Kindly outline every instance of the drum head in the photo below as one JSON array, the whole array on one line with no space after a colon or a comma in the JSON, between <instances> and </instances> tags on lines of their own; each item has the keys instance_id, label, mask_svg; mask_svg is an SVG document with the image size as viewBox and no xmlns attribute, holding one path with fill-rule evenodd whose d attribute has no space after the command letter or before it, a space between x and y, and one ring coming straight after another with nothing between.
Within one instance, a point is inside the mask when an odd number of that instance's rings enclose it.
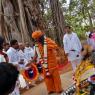
<instances>
[{"instance_id":1,"label":"drum head","mask_svg":"<svg viewBox=\"0 0 95 95\"><path fill-rule=\"evenodd\" d=\"M33 64L26 69L21 72L26 81L29 81L30 82L37 79L38 77L38 72L37 67Z\"/></svg>"}]
</instances>

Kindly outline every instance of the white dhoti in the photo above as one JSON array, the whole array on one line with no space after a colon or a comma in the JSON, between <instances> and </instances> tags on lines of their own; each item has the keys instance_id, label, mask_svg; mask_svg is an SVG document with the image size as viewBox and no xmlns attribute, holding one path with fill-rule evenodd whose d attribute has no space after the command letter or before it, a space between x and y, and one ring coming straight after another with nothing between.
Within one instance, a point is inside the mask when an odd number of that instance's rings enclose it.
<instances>
[{"instance_id":1,"label":"white dhoti","mask_svg":"<svg viewBox=\"0 0 95 95\"><path fill-rule=\"evenodd\" d=\"M75 72L76 69L81 62L82 57L81 54L76 51L70 51L69 56L68 54L68 59L70 62L72 66L73 71Z\"/></svg>"},{"instance_id":2,"label":"white dhoti","mask_svg":"<svg viewBox=\"0 0 95 95\"><path fill-rule=\"evenodd\" d=\"M81 43L76 33L72 32L70 33L66 33L63 38L64 48L66 54L68 54L68 60L71 62L73 70L74 72L76 70L77 64L78 66L81 60L81 54L80 54L82 47Z\"/></svg>"},{"instance_id":3,"label":"white dhoti","mask_svg":"<svg viewBox=\"0 0 95 95\"><path fill-rule=\"evenodd\" d=\"M27 85L27 84L23 76L20 74L19 76L19 80L20 86L21 88L25 88Z\"/></svg>"},{"instance_id":4,"label":"white dhoti","mask_svg":"<svg viewBox=\"0 0 95 95\"><path fill-rule=\"evenodd\" d=\"M20 95L19 87L18 83L17 83L13 92L10 94L8 95Z\"/></svg>"},{"instance_id":5,"label":"white dhoti","mask_svg":"<svg viewBox=\"0 0 95 95\"><path fill-rule=\"evenodd\" d=\"M70 61L70 62L72 66L73 72L75 72L77 67L78 67L81 62L81 59L75 59L77 60Z\"/></svg>"},{"instance_id":6,"label":"white dhoti","mask_svg":"<svg viewBox=\"0 0 95 95\"><path fill-rule=\"evenodd\" d=\"M22 87L20 88L25 88L27 86L26 83L26 82L22 75L20 74L18 78L18 80L15 87L14 91L10 94L8 95L20 95L20 91L19 88Z\"/></svg>"},{"instance_id":7,"label":"white dhoti","mask_svg":"<svg viewBox=\"0 0 95 95\"><path fill-rule=\"evenodd\" d=\"M20 95L20 92L18 87L15 87L14 91L10 94L8 95Z\"/></svg>"}]
</instances>

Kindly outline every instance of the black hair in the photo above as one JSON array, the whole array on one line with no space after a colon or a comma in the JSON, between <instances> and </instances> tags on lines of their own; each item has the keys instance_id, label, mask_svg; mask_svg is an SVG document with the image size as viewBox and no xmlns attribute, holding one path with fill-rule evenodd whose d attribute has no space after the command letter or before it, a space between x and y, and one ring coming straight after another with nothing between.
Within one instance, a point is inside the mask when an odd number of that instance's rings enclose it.
<instances>
[{"instance_id":1,"label":"black hair","mask_svg":"<svg viewBox=\"0 0 95 95\"><path fill-rule=\"evenodd\" d=\"M0 50L4 49L3 48L4 38L0 36Z\"/></svg>"},{"instance_id":2,"label":"black hair","mask_svg":"<svg viewBox=\"0 0 95 95\"><path fill-rule=\"evenodd\" d=\"M16 44L18 41L14 39L10 41L10 45L12 46Z\"/></svg>"},{"instance_id":3,"label":"black hair","mask_svg":"<svg viewBox=\"0 0 95 95\"><path fill-rule=\"evenodd\" d=\"M0 95L7 95L13 91L15 87L18 76L19 72L16 67L12 65L12 63L1 62L0 65Z\"/></svg>"},{"instance_id":4,"label":"black hair","mask_svg":"<svg viewBox=\"0 0 95 95\"><path fill-rule=\"evenodd\" d=\"M71 29L71 26L68 25L63 28L67 28Z\"/></svg>"},{"instance_id":5,"label":"black hair","mask_svg":"<svg viewBox=\"0 0 95 95\"><path fill-rule=\"evenodd\" d=\"M43 35L38 39L38 43L39 41L43 46L44 44L44 35Z\"/></svg>"}]
</instances>

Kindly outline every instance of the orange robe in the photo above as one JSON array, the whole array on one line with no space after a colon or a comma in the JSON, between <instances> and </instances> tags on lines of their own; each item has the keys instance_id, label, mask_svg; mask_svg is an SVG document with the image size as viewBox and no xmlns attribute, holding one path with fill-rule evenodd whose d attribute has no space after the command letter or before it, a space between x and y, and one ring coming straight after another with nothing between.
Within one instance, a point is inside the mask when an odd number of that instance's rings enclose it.
<instances>
[{"instance_id":1,"label":"orange robe","mask_svg":"<svg viewBox=\"0 0 95 95\"><path fill-rule=\"evenodd\" d=\"M48 76L47 78L45 71L44 73L45 77L45 81L47 88L48 92L54 92L58 93L62 91L61 82L60 75L59 74L57 61L56 56L56 49L58 48L54 41L50 40L52 39L47 38L47 43L48 51L47 49L48 53L48 67L50 74L49 78ZM43 48L42 45L39 45L40 52L43 52Z\"/></svg>"}]
</instances>

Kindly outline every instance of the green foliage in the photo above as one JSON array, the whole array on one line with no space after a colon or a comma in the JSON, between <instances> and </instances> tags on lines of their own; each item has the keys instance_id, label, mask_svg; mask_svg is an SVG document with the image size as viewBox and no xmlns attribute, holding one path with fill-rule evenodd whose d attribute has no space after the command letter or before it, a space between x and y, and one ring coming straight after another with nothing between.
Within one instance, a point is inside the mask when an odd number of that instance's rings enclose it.
<instances>
[{"instance_id":1,"label":"green foliage","mask_svg":"<svg viewBox=\"0 0 95 95\"><path fill-rule=\"evenodd\" d=\"M68 9L65 11L65 15L63 16L65 16L65 20L67 24L71 25L74 31L77 32L80 38L83 39L86 37L84 36L86 31L90 31L88 30L95 25L95 22L93 18L95 14L94 15L95 11L95 0L70 0L70 4Z\"/></svg>"},{"instance_id":2,"label":"green foliage","mask_svg":"<svg viewBox=\"0 0 95 95\"><path fill-rule=\"evenodd\" d=\"M64 17L65 19L65 21L67 25L71 25L73 29L73 31L77 32L77 33L81 39L85 39L85 32L87 31L95 25L95 19L94 21L95 17L95 0L70 0L69 8L67 5L67 7L65 6L64 8L64 4L66 4L66 0L59 0L61 4L60 5L61 9L62 7ZM51 30L53 30L54 26L53 28L52 21L52 14L49 4L49 0L44 0L45 2L44 7L45 5L45 12L44 17L48 25L48 28Z\"/></svg>"}]
</instances>

